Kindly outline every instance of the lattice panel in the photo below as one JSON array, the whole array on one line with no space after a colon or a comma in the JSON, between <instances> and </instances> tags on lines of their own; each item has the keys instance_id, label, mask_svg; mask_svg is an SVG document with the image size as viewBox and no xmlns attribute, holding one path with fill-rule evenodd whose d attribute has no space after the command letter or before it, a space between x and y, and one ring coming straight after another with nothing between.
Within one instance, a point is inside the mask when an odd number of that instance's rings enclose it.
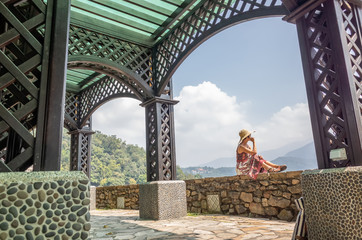
<instances>
[{"instance_id":1,"label":"lattice panel","mask_svg":"<svg viewBox=\"0 0 362 240\"><path fill-rule=\"evenodd\" d=\"M156 104L151 104L153 105L147 106L147 119L148 117L147 125L148 123L147 130L148 130L147 134L148 142L147 140L148 147L147 152L148 156L147 161L148 166L147 170L148 178L147 176L148 181L156 181L160 179L157 179L158 166L157 161L158 163L158 154L157 147L158 149L157 132L157 119Z\"/></svg>"},{"instance_id":2,"label":"lattice panel","mask_svg":"<svg viewBox=\"0 0 362 240\"><path fill-rule=\"evenodd\" d=\"M79 122L81 127L86 120L87 120L96 109L100 105L108 100L118 97L129 97L139 99L141 98L133 92L127 85L113 78L109 77L89 87L81 92L80 97L81 100L80 105L80 118Z\"/></svg>"},{"instance_id":3,"label":"lattice panel","mask_svg":"<svg viewBox=\"0 0 362 240\"><path fill-rule=\"evenodd\" d=\"M8 156L3 155L8 168L14 171L22 171L29 167L33 162L32 158L34 141L34 134L32 131L36 123L36 117L38 102L38 89L40 84L42 55L43 49L43 36L45 20L45 12L46 8L43 2L39 0L26 1L22 0L16 1L0 1L0 93L1 97L0 112L1 117L0 126L0 132L1 136L0 143L0 151ZM12 130L16 135L19 140L15 143L9 137L14 134L9 134ZM8 169L1 168L0 171L8 171ZM13 142L14 146L8 145ZM12 148L12 153L8 152Z\"/></svg>"},{"instance_id":4,"label":"lattice panel","mask_svg":"<svg viewBox=\"0 0 362 240\"><path fill-rule=\"evenodd\" d=\"M321 5L304 16L307 28L307 32L306 36L311 47L310 52L310 57L313 64L314 80L315 88L319 101L321 124L323 124L323 138L326 139L325 145L328 152L333 149L340 148L345 148L349 155L351 150L348 141L346 132L348 127L345 121L344 105L343 100L340 94L341 90L341 82L337 73L336 72L336 63L338 60L336 58L331 45L331 39L332 37L328 28L327 13L325 9L325 5L321 3ZM349 161L335 162L333 163L336 165L328 167L343 167L350 164L350 160Z\"/></svg>"},{"instance_id":5,"label":"lattice panel","mask_svg":"<svg viewBox=\"0 0 362 240\"><path fill-rule=\"evenodd\" d=\"M80 137L81 137L81 141L80 143L81 145L79 150L80 152L80 168L79 170L84 172L85 173L89 176L89 170L90 162L89 164L90 158L89 153L90 142L89 144L90 136L87 134L81 134Z\"/></svg>"},{"instance_id":6,"label":"lattice panel","mask_svg":"<svg viewBox=\"0 0 362 240\"><path fill-rule=\"evenodd\" d=\"M190 50L203 39L210 35L228 22L231 23L233 18L240 18L240 15L247 14L250 19L270 14L277 15L287 14L285 8L280 0L238 0L234 1L224 0L208 0L165 38L157 47L156 51L156 67L155 76L157 88L159 88L160 83L169 80L165 79L166 75L175 68L180 61L180 58L185 57L185 52Z\"/></svg>"},{"instance_id":7,"label":"lattice panel","mask_svg":"<svg viewBox=\"0 0 362 240\"><path fill-rule=\"evenodd\" d=\"M358 10L354 5L349 3L346 1L340 1L340 5L342 10L343 23L345 31L345 35L347 42L348 49L350 58L351 67L353 75L356 92L357 99L359 100L359 107L361 119L362 122L362 87L361 83L362 73L362 56L361 52L362 46L361 41L361 32L362 34L361 27L361 18L360 14Z\"/></svg>"},{"instance_id":8,"label":"lattice panel","mask_svg":"<svg viewBox=\"0 0 362 240\"><path fill-rule=\"evenodd\" d=\"M89 178L90 174L90 164L91 158L90 154L91 136L94 132L91 129L91 121L87 119L85 126L81 129L77 129L71 132L70 131L71 136L71 140L70 163L70 171L83 171Z\"/></svg>"},{"instance_id":9,"label":"lattice panel","mask_svg":"<svg viewBox=\"0 0 362 240\"><path fill-rule=\"evenodd\" d=\"M172 163L171 159L172 157L171 152L172 154L171 147L171 139L170 122L169 105L167 104L162 104L161 109L161 137L162 147L161 145L162 151L162 166L163 180L171 180L172 176Z\"/></svg>"},{"instance_id":10,"label":"lattice panel","mask_svg":"<svg viewBox=\"0 0 362 240\"><path fill-rule=\"evenodd\" d=\"M79 96L76 94L68 92L66 92L65 99L65 117L64 122L65 120L65 126L66 126L68 130L72 130L77 129L78 125L79 117Z\"/></svg>"},{"instance_id":11,"label":"lattice panel","mask_svg":"<svg viewBox=\"0 0 362 240\"><path fill-rule=\"evenodd\" d=\"M79 140L79 133L74 133L76 134L71 134L71 141L70 158L70 171L77 171L78 169L78 158Z\"/></svg>"},{"instance_id":12,"label":"lattice panel","mask_svg":"<svg viewBox=\"0 0 362 240\"><path fill-rule=\"evenodd\" d=\"M102 34L98 33L79 27L71 25L70 27L69 50L69 55L75 56L80 55L96 56L103 59L107 59L113 62L115 62L127 68L138 75L142 79L150 86L153 86L151 67L152 64L151 59L151 51L150 49Z\"/></svg>"}]
</instances>

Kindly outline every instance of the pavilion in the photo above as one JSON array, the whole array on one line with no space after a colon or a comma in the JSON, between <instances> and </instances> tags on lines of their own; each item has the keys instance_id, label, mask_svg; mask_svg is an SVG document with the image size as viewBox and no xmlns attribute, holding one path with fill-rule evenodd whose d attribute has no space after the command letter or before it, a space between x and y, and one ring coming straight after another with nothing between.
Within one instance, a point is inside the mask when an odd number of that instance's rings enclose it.
<instances>
[{"instance_id":1,"label":"pavilion","mask_svg":"<svg viewBox=\"0 0 362 240\"><path fill-rule=\"evenodd\" d=\"M71 0L0 0L0 87L1 91L0 118L0 172L23 172L32 166L35 171L60 171L62 131L65 126L71 135L71 170L83 172L90 176L90 147L92 131L92 114L103 104L115 98L126 97L138 99L145 110L146 128L147 182L176 179L176 162L174 138L174 121L173 106L178 103L172 97L172 75L189 54L210 37L233 25L259 18L277 17L296 25L302 59L306 87L319 169L332 169L362 165L362 57L361 53L362 35L362 0Z\"/></svg>"}]
</instances>

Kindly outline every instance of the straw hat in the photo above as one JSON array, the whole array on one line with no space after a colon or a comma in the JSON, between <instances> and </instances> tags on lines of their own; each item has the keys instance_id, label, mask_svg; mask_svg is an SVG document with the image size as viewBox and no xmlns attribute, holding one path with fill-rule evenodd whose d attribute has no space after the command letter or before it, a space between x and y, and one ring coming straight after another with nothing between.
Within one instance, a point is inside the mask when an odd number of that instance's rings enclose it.
<instances>
[{"instance_id":1,"label":"straw hat","mask_svg":"<svg viewBox=\"0 0 362 240\"><path fill-rule=\"evenodd\" d=\"M245 138L251 135L251 132L247 131L249 130L243 129L239 132L240 139L239 142L241 143Z\"/></svg>"}]
</instances>

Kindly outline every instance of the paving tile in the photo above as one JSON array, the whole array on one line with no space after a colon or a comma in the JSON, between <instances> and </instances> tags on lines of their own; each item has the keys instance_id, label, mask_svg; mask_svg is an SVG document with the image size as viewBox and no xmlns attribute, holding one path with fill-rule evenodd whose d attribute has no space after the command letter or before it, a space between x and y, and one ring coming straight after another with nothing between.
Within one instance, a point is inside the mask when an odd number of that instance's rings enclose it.
<instances>
[{"instance_id":1,"label":"paving tile","mask_svg":"<svg viewBox=\"0 0 362 240\"><path fill-rule=\"evenodd\" d=\"M139 219L139 212L135 210L95 210L91 212L91 221L92 227L90 231L90 239L97 240L130 239L135 240L177 239L181 240L210 239L242 239L265 240L269 239L290 240L294 227L294 222L273 221L265 219L245 218L247 217L220 215L205 215L189 216L182 218L176 219L155 221L151 220L143 220Z\"/></svg>"}]
</instances>

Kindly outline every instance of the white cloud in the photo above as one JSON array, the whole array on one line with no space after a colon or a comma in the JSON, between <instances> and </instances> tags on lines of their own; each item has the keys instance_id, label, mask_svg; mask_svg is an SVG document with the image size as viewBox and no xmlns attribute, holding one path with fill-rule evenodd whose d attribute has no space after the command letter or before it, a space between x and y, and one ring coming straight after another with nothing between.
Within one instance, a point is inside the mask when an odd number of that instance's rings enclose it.
<instances>
[{"instance_id":1,"label":"white cloud","mask_svg":"<svg viewBox=\"0 0 362 240\"><path fill-rule=\"evenodd\" d=\"M259 152L279 148L292 143L299 143L303 144L312 141L312 134L307 103L302 103L291 106L286 106L261 124L255 125L250 120L252 112L251 102L238 102L235 96L229 96L214 84L209 82L204 82L196 86L185 86L176 99L180 101L175 107L175 122L176 162L182 166L194 166L214 160L218 158L235 156L236 145L239 139L238 132L243 128L257 131L255 135ZM93 128L109 135L113 134L129 143L145 147L145 109L139 106L140 102L133 99L116 99L104 105L93 114Z\"/></svg>"},{"instance_id":2,"label":"white cloud","mask_svg":"<svg viewBox=\"0 0 362 240\"><path fill-rule=\"evenodd\" d=\"M103 105L98 109L97 109L93 115L93 130L99 130L103 133L110 135L115 135L125 141L129 144L136 144L140 146L145 148L145 109L139 105L140 101L130 98L123 98L119 99L113 100Z\"/></svg>"},{"instance_id":3,"label":"white cloud","mask_svg":"<svg viewBox=\"0 0 362 240\"><path fill-rule=\"evenodd\" d=\"M273 115L269 121L267 121L262 125L256 127L257 131L256 135L258 139L259 145L263 147L259 149L269 150L275 148L279 148L288 144L296 142L303 144L307 143L312 141L312 135L311 124L309 114L309 109L307 103L300 103L293 106L287 106L283 108L278 112Z\"/></svg>"},{"instance_id":4,"label":"white cloud","mask_svg":"<svg viewBox=\"0 0 362 240\"><path fill-rule=\"evenodd\" d=\"M237 143L239 139L238 132L243 128L257 131L255 135L259 151L263 151L282 147L297 142L306 143L312 140L308 108L307 104L301 103L294 106L286 106L273 115L271 119L266 119L261 125L255 125L248 119L248 115L252 113L250 109L251 102L246 102L238 103L235 96L229 96L214 84L209 82L204 82L196 86L190 86L184 87L177 99L181 101L175 107L176 140L177 162L182 166L193 166L223 157L229 157L234 156Z\"/></svg>"},{"instance_id":5,"label":"white cloud","mask_svg":"<svg viewBox=\"0 0 362 240\"><path fill-rule=\"evenodd\" d=\"M240 128L250 128L251 126L246 120L244 116L249 103L238 103L235 97L229 96L214 84L209 82L204 82L196 86L185 86L176 99L181 101L175 107L176 142L177 162L182 166L195 165L213 160L219 157L231 156L235 150Z\"/></svg>"}]
</instances>

